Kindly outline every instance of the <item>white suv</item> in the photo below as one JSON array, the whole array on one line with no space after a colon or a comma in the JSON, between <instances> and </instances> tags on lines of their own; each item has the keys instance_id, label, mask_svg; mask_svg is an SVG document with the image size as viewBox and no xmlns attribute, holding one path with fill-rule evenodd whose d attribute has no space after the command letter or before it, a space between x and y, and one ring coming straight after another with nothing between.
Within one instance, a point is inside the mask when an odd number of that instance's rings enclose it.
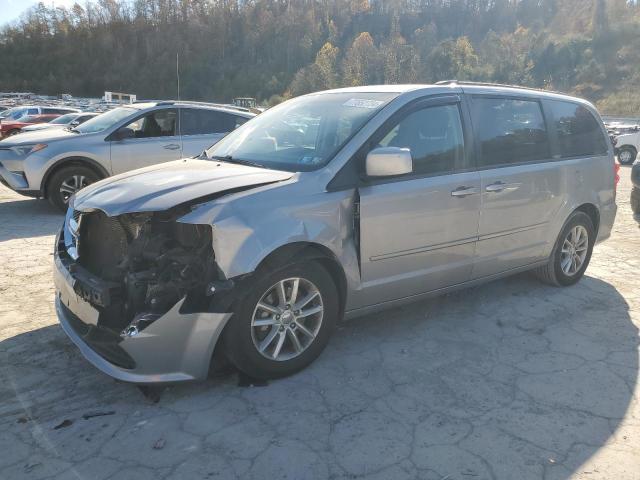
<instances>
[{"instance_id":1,"label":"white suv","mask_svg":"<svg viewBox=\"0 0 640 480\"><path fill-rule=\"evenodd\" d=\"M28 132L0 141L0 182L19 193L30 196L47 198L54 205L64 211L71 195L87 185L103 178L138 168L197 155L255 115L245 109L216 105L191 102L154 102L134 104L120 107L100 115L72 129Z\"/></svg>"},{"instance_id":2,"label":"white suv","mask_svg":"<svg viewBox=\"0 0 640 480\"><path fill-rule=\"evenodd\" d=\"M635 132L623 134L616 137L616 154L620 163L624 165L629 165L634 162L640 149L640 130Z\"/></svg>"}]
</instances>

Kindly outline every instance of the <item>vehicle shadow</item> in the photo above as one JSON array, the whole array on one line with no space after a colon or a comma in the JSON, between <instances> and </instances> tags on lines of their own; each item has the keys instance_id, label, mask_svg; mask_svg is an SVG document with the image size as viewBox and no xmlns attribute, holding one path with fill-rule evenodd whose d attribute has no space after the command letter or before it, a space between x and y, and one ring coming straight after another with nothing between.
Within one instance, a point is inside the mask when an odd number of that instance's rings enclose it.
<instances>
[{"instance_id":1,"label":"vehicle shadow","mask_svg":"<svg viewBox=\"0 0 640 480\"><path fill-rule=\"evenodd\" d=\"M351 478L377 472L381 478L470 478L566 479L582 471L583 464L625 428L624 420L633 399L638 373L638 330L632 321L626 301L610 283L587 276L576 286L562 289L543 286L525 274L348 322L338 327L327 349L315 363L297 375L269 383L265 388L240 388L233 374L199 383L170 386L156 404L145 398L135 386L113 381L86 362L56 324L0 341L0 429L19 445L37 445L38 454L59 461L74 461L79 451L94 456L99 466L101 456L141 465L170 459L177 472L195 472L206 459L208 469L227 472L219 478L285 477L294 478ZM239 450L252 463L242 469L236 458ZM74 469L75 478L94 478ZM157 452L157 440L162 439L162 452Z\"/></svg>"},{"instance_id":2,"label":"vehicle shadow","mask_svg":"<svg viewBox=\"0 0 640 480\"><path fill-rule=\"evenodd\" d=\"M64 216L46 200L38 199L25 198L18 200L0 202L0 242L14 239L40 237L51 235L55 235L63 222Z\"/></svg>"}]
</instances>

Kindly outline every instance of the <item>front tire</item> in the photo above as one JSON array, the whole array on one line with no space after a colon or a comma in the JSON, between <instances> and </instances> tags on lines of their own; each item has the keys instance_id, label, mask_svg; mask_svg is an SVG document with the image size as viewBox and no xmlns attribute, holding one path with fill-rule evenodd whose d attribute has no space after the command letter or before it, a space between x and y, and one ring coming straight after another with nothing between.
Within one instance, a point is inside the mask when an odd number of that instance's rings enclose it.
<instances>
[{"instance_id":1,"label":"front tire","mask_svg":"<svg viewBox=\"0 0 640 480\"><path fill-rule=\"evenodd\" d=\"M302 370L318 357L327 344L339 314L338 292L330 274L318 262L306 262L287 266L277 271L257 272L255 281L250 291L235 309L235 314L225 331L223 339L226 354L238 370L253 378L266 379L287 376Z\"/></svg>"},{"instance_id":2,"label":"front tire","mask_svg":"<svg viewBox=\"0 0 640 480\"><path fill-rule=\"evenodd\" d=\"M49 202L63 212L66 211L70 197L79 190L100 179L98 175L90 168L78 165L63 168L53 174L48 183L46 189Z\"/></svg>"},{"instance_id":3,"label":"front tire","mask_svg":"<svg viewBox=\"0 0 640 480\"><path fill-rule=\"evenodd\" d=\"M627 145L620 148L618 154L618 159L621 165L628 165L632 164L635 160L637 155L637 150L632 146Z\"/></svg>"},{"instance_id":4,"label":"front tire","mask_svg":"<svg viewBox=\"0 0 640 480\"><path fill-rule=\"evenodd\" d=\"M582 277L589 263L595 242L596 234L592 220L587 214L581 211L575 211L569 217L558 237L552 253L547 264L534 270L537 277L545 283L555 286L569 286L578 282Z\"/></svg>"}]
</instances>

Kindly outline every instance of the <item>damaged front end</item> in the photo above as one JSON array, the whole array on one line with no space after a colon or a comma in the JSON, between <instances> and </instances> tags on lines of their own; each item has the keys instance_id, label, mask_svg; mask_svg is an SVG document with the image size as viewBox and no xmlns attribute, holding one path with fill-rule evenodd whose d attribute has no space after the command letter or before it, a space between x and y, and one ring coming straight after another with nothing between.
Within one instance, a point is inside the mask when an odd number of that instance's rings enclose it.
<instances>
[{"instance_id":1,"label":"damaged front end","mask_svg":"<svg viewBox=\"0 0 640 480\"><path fill-rule=\"evenodd\" d=\"M57 305L63 327L89 360L108 374L124 380L144 383L205 378L217 339L231 314L214 307L212 294L229 284L217 267L212 246L212 226L178 222L186 212L183 208L159 212L129 213L111 217L99 210L81 212L70 209L56 247L56 284L58 292Z\"/></svg>"},{"instance_id":2,"label":"damaged front end","mask_svg":"<svg viewBox=\"0 0 640 480\"><path fill-rule=\"evenodd\" d=\"M220 272L216 269L211 238L211 228L207 226L178 223L173 212L127 214L116 217L108 217L100 211L79 216L79 234L76 246L79 264L106 283L112 285L109 289L108 303L101 299L97 299L104 312L104 323L116 329L122 329L133 323L142 327L166 312L183 298L188 297L189 301L184 307L193 311L206 310L208 284L215 280L220 280ZM88 291L87 301L96 300ZM133 326L128 330L130 335L136 330Z\"/></svg>"}]
</instances>

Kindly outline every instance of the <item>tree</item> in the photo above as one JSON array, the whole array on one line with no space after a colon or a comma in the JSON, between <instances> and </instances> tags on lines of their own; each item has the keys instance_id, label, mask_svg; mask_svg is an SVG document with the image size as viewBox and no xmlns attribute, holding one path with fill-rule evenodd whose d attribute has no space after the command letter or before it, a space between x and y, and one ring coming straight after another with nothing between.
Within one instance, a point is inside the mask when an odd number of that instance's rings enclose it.
<instances>
[{"instance_id":1,"label":"tree","mask_svg":"<svg viewBox=\"0 0 640 480\"><path fill-rule=\"evenodd\" d=\"M375 45L372 36L367 32L361 32L354 40L346 54L343 63L343 68L344 84L352 86L381 83L383 78L380 68L380 59L379 52Z\"/></svg>"},{"instance_id":2,"label":"tree","mask_svg":"<svg viewBox=\"0 0 640 480\"><path fill-rule=\"evenodd\" d=\"M448 78L471 79L556 88L581 95L598 102L608 98L607 108L623 108L620 99L632 95L640 81L640 1L614 0L265 0L83 0L69 9L51 7L45 1L28 10L19 20L0 29L0 91L27 90L45 94L70 93L79 96L99 96L106 90L122 90L135 93L141 98L172 98L176 95L175 58L180 53L182 98L226 102L239 95L277 102L285 96L346 85L435 81Z\"/></svg>"},{"instance_id":3,"label":"tree","mask_svg":"<svg viewBox=\"0 0 640 480\"><path fill-rule=\"evenodd\" d=\"M455 40L446 40L437 45L432 51L428 57L428 68L430 73L431 79L435 81L448 79L471 80L477 72L478 64L478 58L471 43L467 37L461 37Z\"/></svg>"}]
</instances>

